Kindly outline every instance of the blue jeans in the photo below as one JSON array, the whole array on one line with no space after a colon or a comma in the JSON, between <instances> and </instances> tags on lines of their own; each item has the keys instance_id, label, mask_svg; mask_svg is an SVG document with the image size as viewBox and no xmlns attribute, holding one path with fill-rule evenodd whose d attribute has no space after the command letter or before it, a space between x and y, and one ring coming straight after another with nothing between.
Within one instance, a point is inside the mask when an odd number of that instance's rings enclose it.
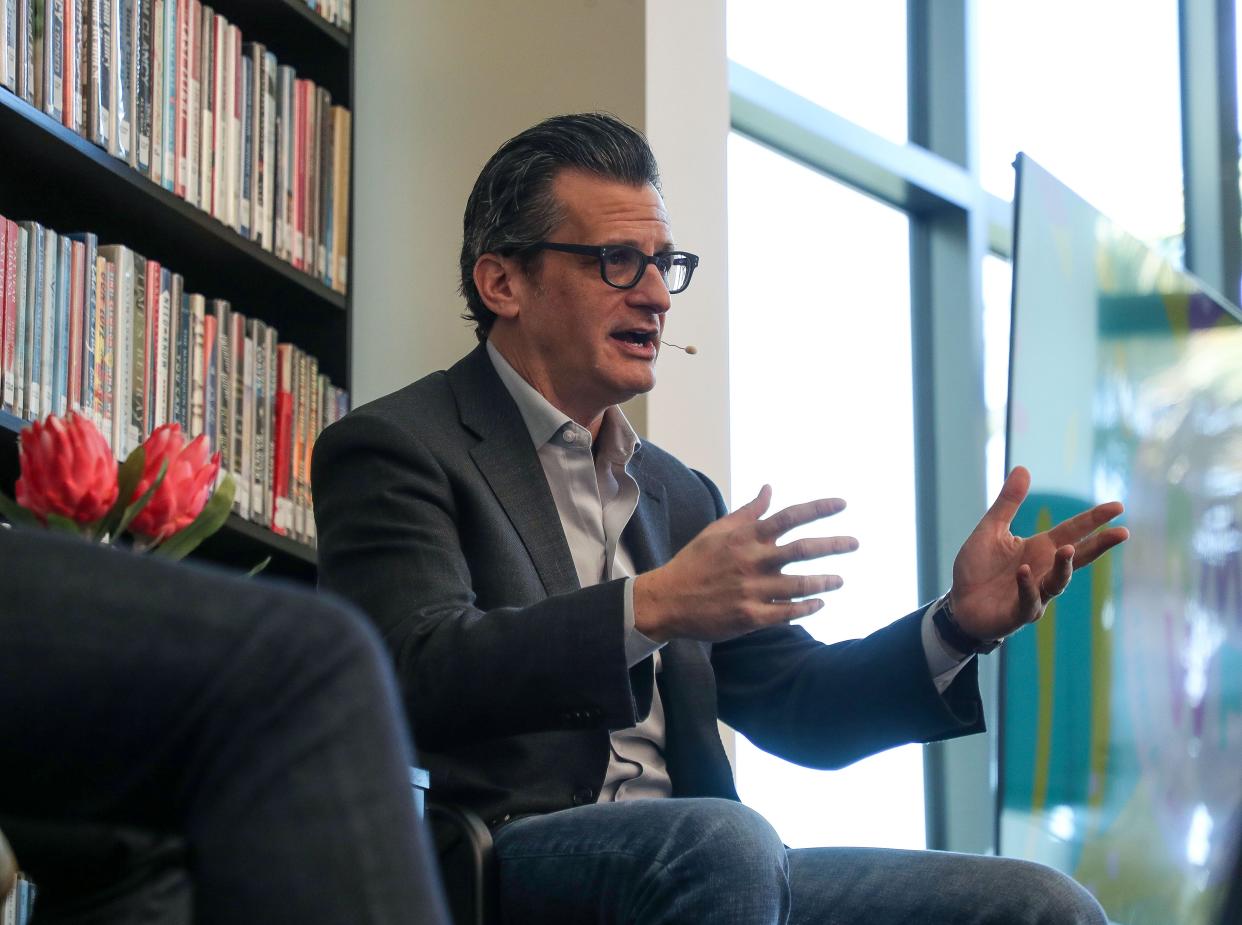
<instances>
[{"instance_id":1,"label":"blue jeans","mask_svg":"<svg viewBox=\"0 0 1242 925\"><path fill-rule=\"evenodd\" d=\"M786 849L772 827L753 810L727 800L678 798L591 805L513 821L495 833L504 923L711 923L715 925L766 925L770 923L887 925L891 923L1041 923L1105 925L1105 913L1085 889L1053 869L1025 861L942 852L844 848Z\"/></svg>"},{"instance_id":2,"label":"blue jeans","mask_svg":"<svg viewBox=\"0 0 1242 925\"><path fill-rule=\"evenodd\" d=\"M195 922L438 923L447 921L426 838L416 815L407 771L411 755L388 658L371 627L353 609L304 590L96 547L34 531L0 530L0 817L21 824L140 828L185 842ZM54 921L80 898L41 889L35 920ZM110 921L142 919L141 896ZM175 918L189 918L186 899L179 898ZM24 847L11 840L20 862Z\"/></svg>"}]
</instances>

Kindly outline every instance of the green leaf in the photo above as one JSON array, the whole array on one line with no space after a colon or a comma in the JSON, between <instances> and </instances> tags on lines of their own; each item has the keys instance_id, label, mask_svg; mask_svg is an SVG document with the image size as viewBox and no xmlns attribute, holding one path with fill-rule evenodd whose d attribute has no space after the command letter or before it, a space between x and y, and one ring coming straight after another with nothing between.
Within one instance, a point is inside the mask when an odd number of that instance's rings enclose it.
<instances>
[{"instance_id":1,"label":"green leaf","mask_svg":"<svg viewBox=\"0 0 1242 925\"><path fill-rule=\"evenodd\" d=\"M160 468L155 478L144 494L132 504L125 508L124 514L113 535L114 537L125 531L134 518L147 504L162 482L168 467L168 460L166 459L161 462Z\"/></svg>"},{"instance_id":2,"label":"green leaf","mask_svg":"<svg viewBox=\"0 0 1242 925\"><path fill-rule=\"evenodd\" d=\"M62 515L50 513L46 516L48 528L56 532L69 534L80 537L83 535L83 528L77 523L71 519Z\"/></svg>"},{"instance_id":3,"label":"green leaf","mask_svg":"<svg viewBox=\"0 0 1242 925\"><path fill-rule=\"evenodd\" d=\"M236 487L235 483L231 476L227 476L217 488L195 520L185 528L167 539L153 550L153 554L176 560L182 559L204 540L213 534L225 523L232 508Z\"/></svg>"},{"instance_id":4,"label":"green leaf","mask_svg":"<svg viewBox=\"0 0 1242 925\"><path fill-rule=\"evenodd\" d=\"M254 577L265 569L271 561L272 557L269 555L262 560L247 572L245 577Z\"/></svg>"},{"instance_id":5,"label":"green leaf","mask_svg":"<svg viewBox=\"0 0 1242 925\"><path fill-rule=\"evenodd\" d=\"M43 525L32 512L22 507L2 493L0 493L0 515L11 524L16 527L42 527Z\"/></svg>"},{"instance_id":6,"label":"green leaf","mask_svg":"<svg viewBox=\"0 0 1242 925\"><path fill-rule=\"evenodd\" d=\"M118 470L118 494L113 506L97 525L94 535L94 540L99 541L106 535L113 540L120 532L118 528L124 515L128 502L140 481L145 464L145 449L141 445L130 453Z\"/></svg>"}]
</instances>

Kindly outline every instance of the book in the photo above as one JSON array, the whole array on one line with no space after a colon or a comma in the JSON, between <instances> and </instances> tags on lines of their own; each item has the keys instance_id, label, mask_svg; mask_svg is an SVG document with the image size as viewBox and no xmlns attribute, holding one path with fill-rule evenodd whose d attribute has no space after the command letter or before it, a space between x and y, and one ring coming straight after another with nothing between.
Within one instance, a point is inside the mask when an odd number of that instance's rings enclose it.
<instances>
[{"instance_id":1,"label":"book","mask_svg":"<svg viewBox=\"0 0 1242 925\"><path fill-rule=\"evenodd\" d=\"M30 420L42 414L41 388L42 376L42 317L41 310L44 286L45 240L45 229L37 223L25 222L21 224L28 231L27 296L24 314L27 326L26 339L26 364L23 371L23 379L26 398L23 416Z\"/></svg>"},{"instance_id":2,"label":"book","mask_svg":"<svg viewBox=\"0 0 1242 925\"><path fill-rule=\"evenodd\" d=\"M236 312L231 316L230 347L232 355L232 393L230 413L232 431L231 471L235 480L234 511L245 520L250 517L251 449L249 436L253 425L253 346L247 334L247 317Z\"/></svg>"},{"instance_id":3,"label":"book","mask_svg":"<svg viewBox=\"0 0 1242 925\"><path fill-rule=\"evenodd\" d=\"M293 345L288 343L278 343L276 350L276 390L274 394L272 491L272 516L269 527L277 534L284 536L290 533L292 525L292 502L290 490L293 436Z\"/></svg>"},{"instance_id":4,"label":"book","mask_svg":"<svg viewBox=\"0 0 1242 925\"><path fill-rule=\"evenodd\" d=\"M105 258L102 253L97 259L97 269L103 279L102 289L104 313L102 359L100 363L100 384L99 399L101 431L115 455L119 455L119 447L115 442L116 429L114 424L116 385L116 360L115 356L118 326L116 304L116 266Z\"/></svg>"},{"instance_id":5,"label":"book","mask_svg":"<svg viewBox=\"0 0 1242 925\"><path fill-rule=\"evenodd\" d=\"M87 137L107 151L111 132L112 54L111 44L113 0L89 0L90 20L89 36L90 46L90 76L87 107Z\"/></svg>"},{"instance_id":6,"label":"book","mask_svg":"<svg viewBox=\"0 0 1242 925\"><path fill-rule=\"evenodd\" d=\"M178 19L179 0L163 0L164 6L162 54L163 62L163 87L162 91L163 109L161 144L163 155L161 168L162 184L165 188L176 193L177 163L176 147L177 143L177 100L180 86L178 78L180 25Z\"/></svg>"},{"instance_id":7,"label":"book","mask_svg":"<svg viewBox=\"0 0 1242 925\"><path fill-rule=\"evenodd\" d=\"M68 412L68 376L71 351L70 334L72 271L72 242L65 235L58 235L55 257L55 267L56 281L54 299L54 345L52 357L53 367L52 387L54 391L51 412L62 416Z\"/></svg>"},{"instance_id":8,"label":"book","mask_svg":"<svg viewBox=\"0 0 1242 925\"><path fill-rule=\"evenodd\" d=\"M152 337L154 356L151 368L154 381L152 391L154 398L154 405L149 424L148 432L173 420L170 409L171 393L169 388L172 357L172 272L165 267L160 267L154 293L156 301L155 326Z\"/></svg>"},{"instance_id":9,"label":"book","mask_svg":"<svg viewBox=\"0 0 1242 925\"><path fill-rule=\"evenodd\" d=\"M188 296L191 327L191 353L189 411L189 433L193 438L205 433L204 420L205 397L206 323L206 307L205 298L200 294L193 293Z\"/></svg>"},{"instance_id":10,"label":"book","mask_svg":"<svg viewBox=\"0 0 1242 925\"><path fill-rule=\"evenodd\" d=\"M254 80L252 55L247 50L241 58L241 94L239 98L241 107L240 164L240 178L238 192L238 205L237 230L246 239L252 239L253 212L252 207L253 195L252 191L254 160Z\"/></svg>"},{"instance_id":11,"label":"book","mask_svg":"<svg viewBox=\"0 0 1242 925\"><path fill-rule=\"evenodd\" d=\"M121 245L105 245L99 247L99 253L109 264L108 276L109 300L113 322L112 327L113 347L108 352L111 357L111 444L118 458L125 458L137 443L131 443L131 422L133 418L133 363L135 312L135 255L130 249Z\"/></svg>"},{"instance_id":12,"label":"book","mask_svg":"<svg viewBox=\"0 0 1242 925\"><path fill-rule=\"evenodd\" d=\"M0 216L0 408L13 414L16 391L15 378L17 323L17 283L19 274L18 228L15 222Z\"/></svg>"},{"instance_id":13,"label":"book","mask_svg":"<svg viewBox=\"0 0 1242 925\"><path fill-rule=\"evenodd\" d=\"M343 294L348 292L348 277L351 210L350 206L351 176L351 111L343 107L336 107L338 142L335 148L337 155L337 166L335 184L336 203L333 241L337 264L333 273L333 288Z\"/></svg>"},{"instance_id":14,"label":"book","mask_svg":"<svg viewBox=\"0 0 1242 925\"><path fill-rule=\"evenodd\" d=\"M134 0L136 12L134 55L135 135L135 151L130 163L146 176L151 176L153 101L152 59L153 25L152 13L154 0Z\"/></svg>"},{"instance_id":15,"label":"book","mask_svg":"<svg viewBox=\"0 0 1242 925\"><path fill-rule=\"evenodd\" d=\"M176 9L177 40L176 51L177 58L175 104L175 178L174 193L184 199L189 199L189 147L190 143L188 117L191 106L190 99L190 52L192 37L191 15L189 0L177 0Z\"/></svg>"},{"instance_id":16,"label":"book","mask_svg":"<svg viewBox=\"0 0 1242 925\"><path fill-rule=\"evenodd\" d=\"M11 411L16 416L25 418L27 370L27 298L30 277L29 266L30 234L25 224L18 224L18 277L16 299L16 321L14 375L14 398Z\"/></svg>"},{"instance_id":17,"label":"book","mask_svg":"<svg viewBox=\"0 0 1242 925\"><path fill-rule=\"evenodd\" d=\"M150 62L149 66L150 80L150 160L148 174L151 181L163 187L164 153L164 126L166 93L165 70L167 60L164 51L166 19L165 7L168 0L150 0Z\"/></svg>"},{"instance_id":18,"label":"book","mask_svg":"<svg viewBox=\"0 0 1242 925\"><path fill-rule=\"evenodd\" d=\"M134 0L108 0L113 3L113 68L114 72L112 94L113 118L113 131L109 153L128 162L133 150L133 66Z\"/></svg>"},{"instance_id":19,"label":"book","mask_svg":"<svg viewBox=\"0 0 1242 925\"><path fill-rule=\"evenodd\" d=\"M193 332L189 296L184 291L184 280L180 273L173 273L170 294L170 315L173 321L171 333L171 354L173 358L170 373L170 394L172 398L172 418L188 436L191 432L190 423L190 393L192 364Z\"/></svg>"},{"instance_id":20,"label":"book","mask_svg":"<svg viewBox=\"0 0 1242 925\"><path fill-rule=\"evenodd\" d=\"M18 21L17 0L0 0L0 86L16 93L17 85L17 69Z\"/></svg>"}]
</instances>

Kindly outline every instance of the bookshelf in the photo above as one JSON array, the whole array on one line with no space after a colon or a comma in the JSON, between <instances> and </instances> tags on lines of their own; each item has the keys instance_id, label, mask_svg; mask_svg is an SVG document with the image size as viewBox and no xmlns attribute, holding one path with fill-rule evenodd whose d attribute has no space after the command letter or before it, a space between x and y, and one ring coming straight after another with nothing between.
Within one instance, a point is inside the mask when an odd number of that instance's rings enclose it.
<instances>
[{"instance_id":1,"label":"bookshelf","mask_svg":"<svg viewBox=\"0 0 1242 925\"><path fill-rule=\"evenodd\" d=\"M120 243L184 276L186 290L229 301L238 310L278 328L281 342L291 342L319 360L319 371L347 391L350 387L349 353L352 297L338 292L240 234L0 86L0 132L4 153L0 174L0 215L16 220L33 220L62 232L92 231L102 243ZM240 29L246 41L262 41L277 59L331 92L333 101L354 111L353 50L350 34L329 23L300 0L214 0L210 6ZM246 570L269 555L268 573L305 581L315 580L315 550L233 514L224 528L200 547L194 556ZM0 488L11 495L17 475L17 432L28 422L0 411ZM350 238L352 243L352 162L351 158Z\"/></svg>"}]
</instances>

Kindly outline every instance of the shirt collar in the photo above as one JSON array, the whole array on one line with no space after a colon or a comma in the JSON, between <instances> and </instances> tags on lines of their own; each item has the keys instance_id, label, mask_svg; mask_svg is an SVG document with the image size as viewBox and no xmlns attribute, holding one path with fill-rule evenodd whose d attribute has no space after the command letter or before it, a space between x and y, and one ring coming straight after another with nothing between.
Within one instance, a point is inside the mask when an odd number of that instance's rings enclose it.
<instances>
[{"instance_id":1,"label":"shirt collar","mask_svg":"<svg viewBox=\"0 0 1242 925\"><path fill-rule=\"evenodd\" d=\"M570 424L574 430L590 434L586 430L556 408L516 371L489 341L486 345L487 352L498 375L515 402L536 448L543 446ZM604 413L598 438L599 453L614 462L627 463L641 442L620 408L614 405L607 408Z\"/></svg>"}]
</instances>

